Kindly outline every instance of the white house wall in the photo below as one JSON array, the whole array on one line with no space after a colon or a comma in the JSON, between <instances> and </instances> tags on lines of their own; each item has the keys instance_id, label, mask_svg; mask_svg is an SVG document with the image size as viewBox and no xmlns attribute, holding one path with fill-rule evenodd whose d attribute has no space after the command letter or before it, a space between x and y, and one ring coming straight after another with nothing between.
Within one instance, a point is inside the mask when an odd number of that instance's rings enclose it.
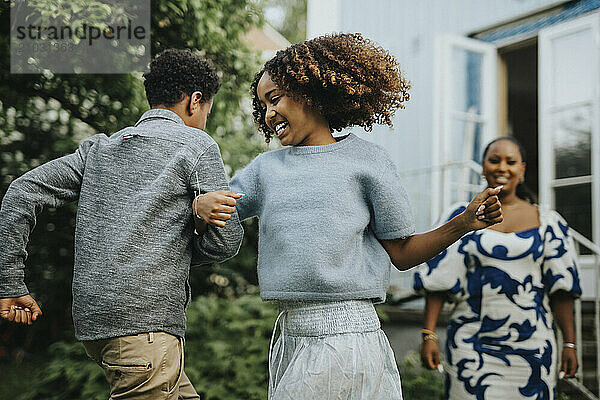
<instances>
[{"instance_id":1,"label":"white house wall","mask_svg":"<svg viewBox=\"0 0 600 400\"><path fill-rule=\"evenodd\" d=\"M399 110L394 120L394 133L385 127L375 127L372 133L360 135L386 147L394 159L400 172L428 168L436 163L431 156L431 149L433 126L433 82L434 38L440 34L450 33L464 35L565 1L532 0L393 0L308 0L308 13L307 34L309 38L332 32L359 32L392 52L398 59L407 77L412 83L411 98L405 110ZM435 217L430 214L429 194L431 182L427 174L405 176L404 183L410 195L419 231L427 230ZM361 130L352 129L356 134Z\"/></svg>"}]
</instances>

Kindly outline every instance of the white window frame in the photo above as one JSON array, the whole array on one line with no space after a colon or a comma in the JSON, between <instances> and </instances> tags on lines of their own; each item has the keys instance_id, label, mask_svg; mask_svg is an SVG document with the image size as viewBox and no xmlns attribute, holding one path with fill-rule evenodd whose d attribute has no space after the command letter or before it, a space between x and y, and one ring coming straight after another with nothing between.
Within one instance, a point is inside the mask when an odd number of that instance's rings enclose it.
<instances>
[{"instance_id":1,"label":"white window frame","mask_svg":"<svg viewBox=\"0 0 600 400\"><path fill-rule=\"evenodd\" d=\"M433 98L433 129L432 160L440 166L432 170L432 183L431 218L436 219L449 206L451 187L447 179L447 170L451 161L448 156L446 143L451 139L451 129L453 118L482 123L482 143L486 143L498 135L497 126L497 52L495 45L486 42L457 35L448 34L436 37L435 42ZM482 72L482 107L480 115L462 112L453 112L450 104L452 85L452 52L454 48L475 52L483 55ZM470 160L463 160L469 168L475 169Z\"/></svg>"},{"instance_id":2,"label":"white window frame","mask_svg":"<svg viewBox=\"0 0 600 400\"><path fill-rule=\"evenodd\" d=\"M592 223L592 238L586 238L597 244L600 240L600 73L592 77L594 81L589 83L594 87L592 98L582 102L558 106L552 104L554 85L547 83L561 78L553 76L552 64L553 56L553 40L585 30L591 30L597 51L589 56L588 62L592 63L592 71L600 71L600 12L595 12L590 15L584 16L543 29L539 33L539 126L539 194L540 204L551 208L555 207L554 189L560 187L576 184L591 183ZM591 175L556 179L554 165L552 141L552 125L551 118L554 113L563 109L577 106L578 105L591 105Z\"/></svg>"},{"instance_id":3,"label":"white window frame","mask_svg":"<svg viewBox=\"0 0 600 400\"><path fill-rule=\"evenodd\" d=\"M553 104L553 82L561 77L555 77L552 70L553 50L552 43L555 39L586 30L591 30L596 50L586 61L592 63L592 71L600 71L600 11L540 30L538 39L539 81L538 87L539 93L539 190L540 204L553 208L555 204L555 188L591 182L592 238L584 238L579 233L574 233L577 240L582 243L591 242L588 247L596 247L600 238L600 74L592 74L592 98L580 103L557 106ZM556 112L569 107L575 107L579 105L591 105L591 175L556 179L555 174L552 143L552 123L551 116ZM595 305L596 346L600 346L600 298L597 293L600 287L600 256L579 256L578 262L583 290L582 299L594 299ZM581 301L575 301L576 339L579 344L582 340ZM577 353L580 366L583 362L583 351L578 347ZM600 391L600 370L596 370L596 377ZM596 361L600 366L600 352L596 356ZM583 376L580 367L579 378Z\"/></svg>"}]
</instances>

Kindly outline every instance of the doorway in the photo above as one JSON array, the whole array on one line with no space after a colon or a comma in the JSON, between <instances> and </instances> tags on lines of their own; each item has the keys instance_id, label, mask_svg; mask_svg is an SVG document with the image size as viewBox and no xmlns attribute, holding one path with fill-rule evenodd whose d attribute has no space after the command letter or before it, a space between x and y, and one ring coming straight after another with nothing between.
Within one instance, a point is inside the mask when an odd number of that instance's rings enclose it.
<instances>
[{"instance_id":1,"label":"doorway","mask_svg":"<svg viewBox=\"0 0 600 400\"><path fill-rule=\"evenodd\" d=\"M537 40L531 40L507 48L499 49L499 71L500 83L499 92L501 101L499 105L500 115L499 127L501 136L512 136L522 144L526 152L527 166L525 184L534 194L537 199L539 182L538 149L538 51Z\"/></svg>"}]
</instances>

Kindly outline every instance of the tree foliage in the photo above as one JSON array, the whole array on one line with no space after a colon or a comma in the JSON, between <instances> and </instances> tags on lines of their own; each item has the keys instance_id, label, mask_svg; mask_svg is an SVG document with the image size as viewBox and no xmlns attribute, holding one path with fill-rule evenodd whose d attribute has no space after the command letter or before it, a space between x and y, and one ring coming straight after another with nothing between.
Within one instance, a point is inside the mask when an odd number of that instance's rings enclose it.
<instances>
[{"instance_id":1,"label":"tree foliage","mask_svg":"<svg viewBox=\"0 0 600 400\"><path fill-rule=\"evenodd\" d=\"M200 297L192 303L188 311L188 323L186 349L186 372L203 400L235 400L239 399L260 400L265 399L267 394L268 380L267 358L271 334L277 313L275 306L270 303L263 303L257 295L245 295L237 299L229 300L213 297Z\"/></svg>"},{"instance_id":2,"label":"tree foliage","mask_svg":"<svg viewBox=\"0 0 600 400\"><path fill-rule=\"evenodd\" d=\"M408 355L405 359L398 364L400 374L402 382L402 389L404 397L408 399L443 399L444 389L443 375L436 371L427 370L422 367L420 362L419 355L413 352Z\"/></svg>"},{"instance_id":3,"label":"tree foliage","mask_svg":"<svg viewBox=\"0 0 600 400\"><path fill-rule=\"evenodd\" d=\"M263 9L268 12L264 13L268 15L269 9L280 18L274 19L269 19L269 21L275 28L279 32L292 44L306 40L307 12L307 0L260 0Z\"/></svg>"},{"instance_id":4,"label":"tree foliage","mask_svg":"<svg viewBox=\"0 0 600 400\"><path fill-rule=\"evenodd\" d=\"M77 400L81 399L96 400L106 400L109 396L109 390L103 370L87 356L81 343L60 341L51 345L49 351L50 361L43 365L37 370L29 374L31 379L28 384L19 391L20 395L15 399L20 400L36 400L40 399L51 400Z\"/></svg>"}]
</instances>

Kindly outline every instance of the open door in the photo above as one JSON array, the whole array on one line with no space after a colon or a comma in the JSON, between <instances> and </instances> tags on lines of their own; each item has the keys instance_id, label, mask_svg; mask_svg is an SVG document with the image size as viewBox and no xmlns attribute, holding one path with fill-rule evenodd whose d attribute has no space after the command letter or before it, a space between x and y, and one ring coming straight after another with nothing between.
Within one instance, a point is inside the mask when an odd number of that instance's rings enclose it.
<instances>
[{"instance_id":1,"label":"open door","mask_svg":"<svg viewBox=\"0 0 600 400\"><path fill-rule=\"evenodd\" d=\"M449 35L436 38L436 53L434 77L434 138L432 160L438 160L440 167L432 172L432 203L431 214L434 219L453 203L469 199L473 193L481 190L481 178L479 163L483 146L497 134L496 102L497 84L496 70L497 56L495 45L459 36Z\"/></svg>"},{"instance_id":2,"label":"open door","mask_svg":"<svg viewBox=\"0 0 600 400\"><path fill-rule=\"evenodd\" d=\"M600 76L600 12L563 23L540 31L539 38L539 153L540 203L555 209L567 220L572 228L591 241L596 243L600 241ZM584 296L590 298L595 296L594 279L582 279ZM590 249L582 248L582 255L591 254Z\"/></svg>"},{"instance_id":3,"label":"open door","mask_svg":"<svg viewBox=\"0 0 600 400\"><path fill-rule=\"evenodd\" d=\"M600 254L597 244L600 240L600 43L600 12L542 29L539 35L539 155L540 203L555 209L564 217L575 231L574 236L580 245L578 263L584 300L595 300L595 312L596 349L600 348L600 298L597 294L600 286ZM582 310L581 301L575 301L576 341L582 343L583 334L581 320ZM583 373L583 350L579 347L577 351L580 367L578 375L587 387L591 384ZM596 389L600 392L600 368L596 367ZM596 352L596 366L600 365L600 352Z\"/></svg>"}]
</instances>

